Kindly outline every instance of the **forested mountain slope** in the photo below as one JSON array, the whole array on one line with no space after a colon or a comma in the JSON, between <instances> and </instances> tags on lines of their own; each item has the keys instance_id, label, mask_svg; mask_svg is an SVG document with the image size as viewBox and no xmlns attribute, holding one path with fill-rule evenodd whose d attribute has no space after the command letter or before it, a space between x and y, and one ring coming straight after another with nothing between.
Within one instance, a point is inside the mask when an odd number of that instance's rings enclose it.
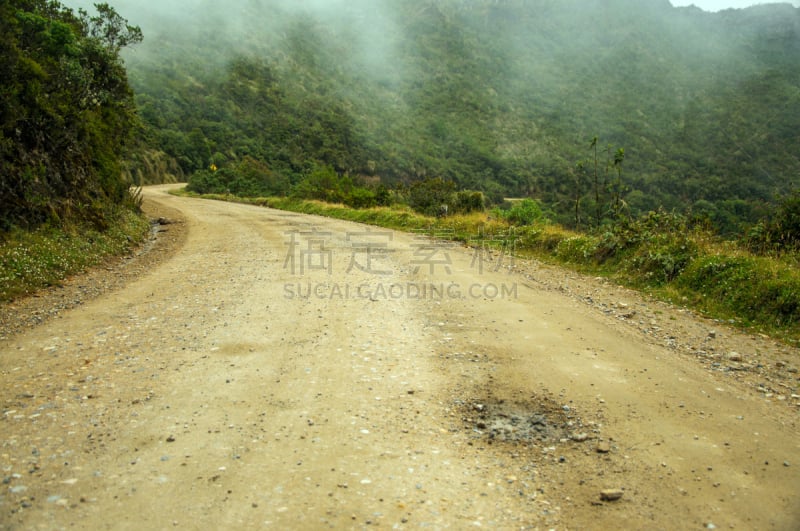
<instances>
[{"instance_id":1,"label":"forested mountain slope","mask_svg":"<svg viewBox=\"0 0 800 531\"><path fill-rule=\"evenodd\" d=\"M57 2L42 0L0 1L0 240L12 227L31 228L47 222L65 223L88 222L98 228L105 228L119 206L130 202L129 184L121 178L122 166L121 156L128 152L139 124L125 69L119 55L121 48L141 41L141 32L138 27L129 25L113 8L103 4L96 12L74 12Z\"/></svg>"},{"instance_id":2,"label":"forested mountain slope","mask_svg":"<svg viewBox=\"0 0 800 531\"><path fill-rule=\"evenodd\" d=\"M597 137L600 192L607 195L605 164L623 147L622 194L632 214L662 206L708 216L728 232L767 213L775 198L788 192L800 174L800 9L782 3L709 14L696 8L675 8L666 0L421 0L289 1L264 0L223 4L207 1L138 7L132 2L118 1L120 11L145 31L145 42L125 55L142 118L149 126L150 143L177 161L183 175L252 158L289 183L301 181L317 164L330 165L341 173L379 178L388 185L432 176L455 180L463 188L483 190L492 198L524 195L539 198L562 222L571 223L575 199L589 212L593 211L595 154L590 142Z\"/></svg>"}]
</instances>

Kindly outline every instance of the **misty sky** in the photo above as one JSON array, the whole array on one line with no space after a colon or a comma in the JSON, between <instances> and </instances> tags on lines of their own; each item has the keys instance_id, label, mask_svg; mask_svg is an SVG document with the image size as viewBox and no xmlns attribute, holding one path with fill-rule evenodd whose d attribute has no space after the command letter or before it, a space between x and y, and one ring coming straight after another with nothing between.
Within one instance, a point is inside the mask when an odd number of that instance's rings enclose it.
<instances>
[{"instance_id":1,"label":"misty sky","mask_svg":"<svg viewBox=\"0 0 800 531\"><path fill-rule=\"evenodd\" d=\"M800 6L800 0L772 0L772 2L764 0L676 0L671 0L672 6L683 6L694 5L707 11L717 11L730 8L742 8L758 4L779 2L786 3L790 3L795 6Z\"/></svg>"},{"instance_id":2,"label":"misty sky","mask_svg":"<svg viewBox=\"0 0 800 531\"><path fill-rule=\"evenodd\" d=\"M796 7L800 7L800 0L670 0L673 6L685 6L694 5L704 10L714 12L725 9L732 8L743 8L758 4L771 3L789 3ZM80 7L89 8L100 0L62 0L62 4L75 8ZM108 3L116 7L121 8L131 4L136 5L140 2L131 2L127 0L111 0ZM163 9L170 3L166 2L151 2L150 8L157 6ZM324 5L327 0L317 0L320 4Z\"/></svg>"},{"instance_id":3,"label":"misty sky","mask_svg":"<svg viewBox=\"0 0 800 531\"><path fill-rule=\"evenodd\" d=\"M683 6L694 5L707 11L717 11L729 8L742 8L758 4L771 3L789 3L796 7L800 7L800 0L670 0L673 6ZM62 4L73 7L90 7L99 0L62 0ZM112 0L107 2L113 6L125 4L130 2ZM322 0L320 3L324 4L326 0ZM162 2L153 2L159 4Z\"/></svg>"}]
</instances>

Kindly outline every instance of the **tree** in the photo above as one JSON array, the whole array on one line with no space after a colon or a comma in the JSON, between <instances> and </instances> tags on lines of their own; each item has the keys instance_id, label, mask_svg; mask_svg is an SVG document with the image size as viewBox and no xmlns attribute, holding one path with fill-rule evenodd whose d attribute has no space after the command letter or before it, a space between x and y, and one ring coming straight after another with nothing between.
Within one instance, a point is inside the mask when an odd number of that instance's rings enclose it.
<instances>
[{"instance_id":1,"label":"tree","mask_svg":"<svg viewBox=\"0 0 800 531\"><path fill-rule=\"evenodd\" d=\"M590 147L593 151L594 171L593 175L594 179L595 205L595 226L600 227L602 217L601 204L601 188L599 182L599 163L597 146L598 138L596 135L592 140Z\"/></svg>"},{"instance_id":2,"label":"tree","mask_svg":"<svg viewBox=\"0 0 800 531\"><path fill-rule=\"evenodd\" d=\"M613 164L617 176L612 188L612 212L614 219L619 219L623 206L622 196L625 190L622 180L622 167L625 157L624 148L619 148L614 155Z\"/></svg>"},{"instance_id":3,"label":"tree","mask_svg":"<svg viewBox=\"0 0 800 531\"><path fill-rule=\"evenodd\" d=\"M576 229L580 229L581 225L581 200L583 193L582 181L585 174L585 167L586 161L579 161L576 165L574 172L575 179L574 202L574 221Z\"/></svg>"},{"instance_id":4,"label":"tree","mask_svg":"<svg viewBox=\"0 0 800 531\"><path fill-rule=\"evenodd\" d=\"M92 16L82 8L78 10L83 31L85 35L100 42L107 51L116 57L122 48L139 43L144 39L141 29L137 26L132 26L123 18L107 3L94 4L98 15Z\"/></svg>"},{"instance_id":5,"label":"tree","mask_svg":"<svg viewBox=\"0 0 800 531\"><path fill-rule=\"evenodd\" d=\"M2 50L0 85L1 103L0 111L0 230L7 230L13 226L33 226L46 222L73 219L89 221L102 228L111 208L129 200L128 185L122 179L121 159L138 123L133 97L119 53L121 45L141 41L141 31L124 23L122 34L113 29L102 33L99 28L121 24L123 20L108 5L100 5L101 15L89 25L70 10L54 0L0 2L0 46Z\"/></svg>"}]
</instances>

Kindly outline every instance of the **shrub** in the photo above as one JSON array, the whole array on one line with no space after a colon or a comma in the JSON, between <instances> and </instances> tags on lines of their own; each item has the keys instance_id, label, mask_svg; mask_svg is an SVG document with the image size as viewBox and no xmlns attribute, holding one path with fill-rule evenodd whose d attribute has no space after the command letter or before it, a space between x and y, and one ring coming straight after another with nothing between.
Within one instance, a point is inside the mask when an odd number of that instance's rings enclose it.
<instances>
[{"instance_id":1,"label":"shrub","mask_svg":"<svg viewBox=\"0 0 800 531\"><path fill-rule=\"evenodd\" d=\"M536 201L532 199L527 198L513 204L509 210L496 210L497 215L512 224L520 226L532 225L537 222L542 221L544 217L543 211L540 204Z\"/></svg>"},{"instance_id":2,"label":"shrub","mask_svg":"<svg viewBox=\"0 0 800 531\"><path fill-rule=\"evenodd\" d=\"M555 251L557 257L561 260L576 264L581 264L587 262L587 259L591 257L596 245L596 240L589 236L573 236L562 240L557 245Z\"/></svg>"},{"instance_id":3,"label":"shrub","mask_svg":"<svg viewBox=\"0 0 800 531\"><path fill-rule=\"evenodd\" d=\"M767 324L774 326L797 326L800 321L800 271L769 258L750 256L730 256L718 255L699 258L689 265L678 280L678 284L702 296L702 305L714 310L720 309L747 322Z\"/></svg>"},{"instance_id":4,"label":"shrub","mask_svg":"<svg viewBox=\"0 0 800 531\"><path fill-rule=\"evenodd\" d=\"M378 204L377 200L376 193L368 189L361 187L354 187L345 198L345 204L356 209L362 209L374 207Z\"/></svg>"},{"instance_id":5,"label":"shrub","mask_svg":"<svg viewBox=\"0 0 800 531\"><path fill-rule=\"evenodd\" d=\"M453 208L453 213L464 214L468 214L474 212L483 212L485 209L485 198L483 192L464 190L466 191L460 191L455 194Z\"/></svg>"},{"instance_id":6,"label":"shrub","mask_svg":"<svg viewBox=\"0 0 800 531\"><path fill-rule=\"evenodd\" d=\"M423 180L414 182L409 189L408 198L408 203L411 208L417 212L425 215L434 216L438 216L442 215L442 206L452 206L456 187L454 182L444 180L440 178L430 178Z\"/></svg>"},{"instance_id":7,"label":"shrub","mask_svg":"<svg viewBox=\"0 0 800 531\"><path fill-rule=\"evenodd\" d=\"M773 220L762 220L750 229L745 236L744 241L745 246L751 251L762 254L772 251L787 252L800 250L800 191L794 191L782 200Z\"/></svg>"},{"instance_id":8,"label":"shrub","mask_svg":"<svg viewBox=\"0 0 800 531\"><path fill-rule=\"evenodd\" d=\"M632 277L637 277L649 284L662 284L676 279L697 255L697 246L692 242L678 235L668 234L663 234L659 238L655 238L639 248L632 258L627 267Z\"/></svg>"},{"instance_id":9,"label":"shrub","mask_svg":"<svg viewBox=\"0 0 800 531\"><path fill-rule=\"evenodd\" d=\"M289 189L289 182L286 177L278 173L272 172L266 164L250 157L246 157L236 165L217 169L201 170L192 175L187 186L188 191L203 194L231 194L242 197L277 196L286 194Z\"/></svg>"},{"instance_id":10,"label":"shrub","mask_svg":"<svg viewBox=\"0 0 800 531\"><path fill-rule=\"evenodd\" d=\"M296 185L292 191L292 197L298 199L310 199L333 203L344 204L353 208L362 209L375 207L383 202L391 203L391 196L385 188L379 187L376 191L361 184L357 184L349 175L339 175L331 166L317 166L301 182Z\"/></svg>"}]
</instances>

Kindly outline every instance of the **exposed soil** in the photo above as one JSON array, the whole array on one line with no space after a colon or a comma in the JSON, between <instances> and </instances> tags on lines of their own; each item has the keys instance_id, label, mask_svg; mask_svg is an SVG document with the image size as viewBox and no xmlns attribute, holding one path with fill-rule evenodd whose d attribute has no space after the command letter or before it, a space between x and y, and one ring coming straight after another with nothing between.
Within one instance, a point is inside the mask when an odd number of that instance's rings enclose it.
<instances>
[{"instance_id":1,"label":"exposed soil","mask_svg":"<svg viewBox=\"0 0 800 531\"><path fill-rule=\"evenodd\" d=\"M173 197L164 186L145 189L149 215L166 219L149 248L0 310L0 373L2 377L0 428L0 528L11 529L471 528L526 529L800 529L799 350L758 335L752 336L606 282L536 263L495 256L357 224L242 205Z\"/></svg>"},{"instance_id":2,"label":"exposed soil","mask_svg":"<svg viewBox=\"0 0 800 531\"><path fill-rule=\"evenodd\" d=\"M127 256L112 258L97 266L81 274L66 279L59 285L42 290L33 296L25 297L7 304L0 304L0 340L29 328L42 324L52 318L60 316L62 312L74 308L111 291L121 288L166 260L181 248L186 238L186 227L180 211L152 201L143 204L143 211L151 221L151 231L147 240Z\"/></svg>"}]
</instances>

